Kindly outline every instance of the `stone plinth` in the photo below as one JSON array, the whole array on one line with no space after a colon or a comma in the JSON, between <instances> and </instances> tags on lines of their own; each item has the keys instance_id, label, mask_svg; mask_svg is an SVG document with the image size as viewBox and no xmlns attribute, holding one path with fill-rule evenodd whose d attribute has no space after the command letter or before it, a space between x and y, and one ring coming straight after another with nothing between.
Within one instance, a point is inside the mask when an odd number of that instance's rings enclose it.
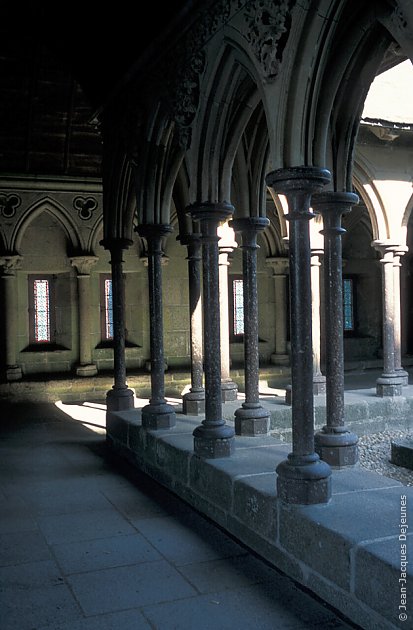
<instances>
[{"instance_id":1,"label":"stone plinth","mask_svg":"<svg viewBox=\"0 0 413 630\"><path fill-rule=\"evenodd\" d=\"M413 436L409 439L399 440L395 440L391 441L391 460L390 460L393 464L413 470Z\"/></svg>"}]
</instances>

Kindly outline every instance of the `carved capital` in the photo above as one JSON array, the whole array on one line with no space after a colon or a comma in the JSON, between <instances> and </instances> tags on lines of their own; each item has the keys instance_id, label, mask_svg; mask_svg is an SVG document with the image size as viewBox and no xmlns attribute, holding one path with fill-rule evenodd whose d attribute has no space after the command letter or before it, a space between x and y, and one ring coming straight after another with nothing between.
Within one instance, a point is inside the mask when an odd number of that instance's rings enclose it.
<instances>
[{"instance_id":1,"label":"carved capital","mask_svg":"<svg viewBox=\"0 0 413 630\"><path fill-rule=\"evenodd\" d=\"M99 258L95 256L79 256L70 258L70 263L76 270L79 276L86 276L90 275L91 269L98 262Z\"/></svg>"},{"instance_id":2,"label":"carved capital","mask_svg":"<svg viewBox=\"0 0 413 630\"><path fill-rule=\"evenodd\" d=\"M23 257L16 255L8 255L0 257L0 266L2 270L2 276L14 276L16 271L20 269L22 263Z\"/></svg>"}]
</instances>

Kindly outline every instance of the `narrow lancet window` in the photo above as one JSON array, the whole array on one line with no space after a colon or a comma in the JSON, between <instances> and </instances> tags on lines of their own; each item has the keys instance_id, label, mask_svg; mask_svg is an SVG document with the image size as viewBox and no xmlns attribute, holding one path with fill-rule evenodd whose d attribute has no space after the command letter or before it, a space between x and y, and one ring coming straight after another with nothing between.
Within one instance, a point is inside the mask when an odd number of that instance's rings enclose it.
<instances>
[{"instance_id":1,"label":"narrow lancet window","mask_svg":"<svg viewBox=\"0 0 413 630\"><path fill-rule=\"evenodd\" d=\"M353 280L350 278L343 278L343 298L344 320L344 331L353 331L355 326L354 319L354 289Z\"/></svg>"},{"instance_id":2,"label":"narrow lancet window","mask_svg":"<svg viewBox=\"0 0 413 630\"><path fill-rule=\"evenodd\" d=\"M239 279L235 279L233 282L233 332L234 336L244 335L244 313L243 290L243 280Z\"/></svg>"},{"instance_id":3,"label":"narrow lancet window","mask_svg":"<svg viewBox=\"0 0 413 630\"><path fill-rule=\"evenodd\" d=\"M105 335L105 339L109 340L113 339L113 307L112 284L112 279L106 277L104 284L104 301Z\"/></svg>"},{"instance_id":4,"label":"narrow lancet window","mask_svg":"<svg viewBox=\"0 0 413 630\"><path fill-rule=\"evenodd\" d=\"M50 323L50 291L49 280L45 279L34 280L33 287L34 292L33 296L34 302L34 338L35 342L51 342Z\"/></svg>"}]
</instances>

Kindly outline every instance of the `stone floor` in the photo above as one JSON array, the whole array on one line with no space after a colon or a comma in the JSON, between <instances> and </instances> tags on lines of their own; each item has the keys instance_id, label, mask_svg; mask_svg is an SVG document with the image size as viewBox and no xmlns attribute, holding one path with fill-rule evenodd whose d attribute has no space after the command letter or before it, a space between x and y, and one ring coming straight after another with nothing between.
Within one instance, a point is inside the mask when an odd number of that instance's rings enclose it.
<instances>
[{"instance_id":1,"label":"stone floor","mask_svg":"<svg viewBox=\"0 0 413 630\"><path fill-rule=\"evenodd\" d=\"M1 406L0 414L0 630L284 630L323 629L349 630L355 626L342 620L334 611L302 590L291 580L268 566L168 491L142 475L108 458L105 446L104 406L99 404L86 406L45 404Z\"/></svg>"},{"instance_id":2,"label":"stone floor","mask_svg":"<svg viewBox=\"0 0 413 630\"><path fill-rule=\"evenodd\" d=\"M5 630L171 630L235 629L264 630L318 628L350 629L356 627L307 593L290 579L271 568L163 487L122 463L108 459L105 442L105 405L101 402L89 403L0 404L0 629ZM361 465L391 477L393 472L402 483L411 485L413 472L403 470L392 471L384 450L382 435L373 433L362 437ZM372 387L379 372L346 373L346 387L353 390ZM289 378L281 375L271 386L280 388L280 395ZM28 388L28 384L20 384L19 388Z\"/></svg>"}]
</instances>

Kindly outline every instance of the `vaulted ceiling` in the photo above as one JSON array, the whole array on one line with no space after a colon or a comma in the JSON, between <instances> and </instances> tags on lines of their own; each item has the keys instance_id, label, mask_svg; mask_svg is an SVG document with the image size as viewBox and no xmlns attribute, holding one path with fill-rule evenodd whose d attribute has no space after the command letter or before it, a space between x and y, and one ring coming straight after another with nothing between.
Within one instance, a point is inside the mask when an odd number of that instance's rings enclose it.
<instances>
[{"instance_id":1,"label":"vaulted ceiling","mask_svg":"<svg viewBox=\"0 0 413 630\"><path fill-rule=\"evenodd\" d=\"M49 1L29 2L22 3L5 3L0 10L0 173L38 174L101 177L101 140L99 130L93 123L94 114L105 102L119 82L148 48L154 50L180 18L186 4L193 8L200 3L173 0L160 6L155 3L144 4L145 11L141 12L142 5L119 0L115 3L73 0L69 4Z\"/></svg>"}]
</instances>

